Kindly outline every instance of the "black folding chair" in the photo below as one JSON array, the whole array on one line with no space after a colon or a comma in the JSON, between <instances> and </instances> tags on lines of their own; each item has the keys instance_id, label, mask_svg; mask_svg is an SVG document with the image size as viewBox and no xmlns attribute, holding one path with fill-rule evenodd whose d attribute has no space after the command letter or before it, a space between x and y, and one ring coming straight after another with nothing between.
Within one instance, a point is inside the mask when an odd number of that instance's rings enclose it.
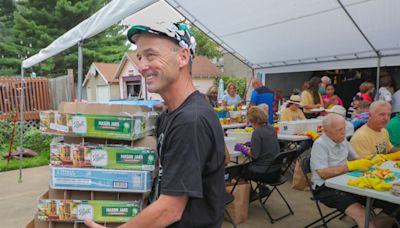
<instances>
[{"instance_id":1,"label":"black folding chair","mask_svg":"<svg viewBox=\"0 0 400 228\"><path fill-rule=\"evenodd\" d=\"M319 204L319 202L316 197L316 192L313 190L311 180L309 179L307 174L311 173L310 162L310 157L305 157L301 162L301 167L307 183L310 188L312 195L311 199L314 201L317 207L320 216L321 217L304 227L306 228L311 227L315 224L322 222L322 225L315 226L318 227L320 226L327 227L327 223L334 219L338 217L342 218L346 215L345 214L336 209L325 215L323 214Z\"/></svg>"},{"instance_id":2,"label":"black folding chair","mask_svg":"<svg viewBox=\"0 0 400 228\"><path fill-rule=\"evenodd\" d=\"M256 185L255 191L260 188L260 192L263 187L267 187L266 185L274 187L269 191L264 200L262 194L258 194L258 199L262 207L268 216L271 223L272 224L277 221L292 214L294 214L290 206L287 201L283 195L279 190L278 187L286 182L288 178L284 175L290 166L292 162L296 159L297 155L297 150L292 150L290 151L282 152L277 155L264 174L268 175L269 170L273 167L276 167L278 164L281 168L280 176L278 180L274 182L260 181L255 181ZM265 204L271 195L275 190L276 190L282 199L285 203L289 210L288 213L277 218L273 218L267 208Z\"/></svg>"}]
</instances>

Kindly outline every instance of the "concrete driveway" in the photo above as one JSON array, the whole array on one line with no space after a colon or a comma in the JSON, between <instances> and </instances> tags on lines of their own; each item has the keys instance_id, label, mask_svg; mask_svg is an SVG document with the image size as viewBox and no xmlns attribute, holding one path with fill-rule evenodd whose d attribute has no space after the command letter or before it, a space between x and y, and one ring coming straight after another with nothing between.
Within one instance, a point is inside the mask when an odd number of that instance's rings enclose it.
<instances>
[{"instance_id":1,"label":"concrete driveway","mask_svg":"<svg viewBox=\"0 0 400 228\"><path fill-rule=\"evenodd\" d=\"M0 227L11 228L18 228L22 227L32 219L34 214L39 196L48 190L50 174L48 165L42 167L25 169L23 170L22 183L18 183L19 171L17 170L0 173L0 220L1 222Z\"/></svg>"},{"instance_id":2,"label":"concrete driveway","mask_svg":"<svg viewBox=\"0 0 400 228\"><path fill-rule=\"evenodd\" d=\"M13 228L18 228L22 227L30 221L33 217L38 199L40 195L47 191L50 175L48 166L28 169L23 170L23 182L18 184L18 171L0 172L0 227ZM249 214L247 222L238 225L239 228L256 227L303 227L318 217L318 213L316 208L314 202L310 200L310 193L291 189L291 183L287 183L279 188L286 197L294 212L294 214L279 221L271 225L265 213L258 202L254 202L249 205ZM283 213L286 213L286 207L281 200L276 192L274 192L267 204L273 216L278 216ZM329 224L329 227L350 227L354 224L347 218L342 221L336 219ZM233 226L226 222L222 225L225 228Z\"/></svg>"}]
</instances>

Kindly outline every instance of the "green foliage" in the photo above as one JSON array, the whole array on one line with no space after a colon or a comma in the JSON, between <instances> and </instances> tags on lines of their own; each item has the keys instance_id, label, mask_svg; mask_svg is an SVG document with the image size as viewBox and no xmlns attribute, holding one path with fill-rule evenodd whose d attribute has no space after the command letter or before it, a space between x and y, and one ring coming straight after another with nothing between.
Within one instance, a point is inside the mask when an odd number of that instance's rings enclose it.
<instances>
[{"instance_id":1,"label":"green foliage","mask_svg":"<svg viewBox=\"0 0 400 228\"><path fill-rule=\"evenodd\" d=\"M0 123L0 145L2 145L10 142L11 135L12 129L12 122L3 120L1 120Z\"/></svg>"},{"instance_id":2,"label":"green foliage","mask_svg":"<svg viewBox=\"0 0 400 228\"><path fill-rule=\"evenodd\" d=\"M0 75L16 75L20 73L20 66L22 58L31 56L39 52L39 50L46 47L56 39L89 17L106 4L110 0L58 0L54 1L40 0L31 1L27 0L18 0L12 19L12 26L6 27L7 32L12 34L12 39L0 43ZM128 49L126 42L126 38L119 32L123 29L119 25L115 25L103 32L89 39L84 41L83 50L84 54L83 59L84 72L86 72L92 62L101 62L118 63L123 55ZM35 65L32 69L39 76L50 76L64 75L67 68L77 69L77 46L70 48L47 60L39 64Z\"/></svg>"},{"instance_id":3,"label":"green foliage","mask_svg":"<svg viewBox=\"0 0 400 228\"><path fill-rule=\"evenodd\" d=\"M242 98L243 98L246 91L246 79L231 75L233 76L223 76L222 78L224 82L224 88L226 91L227 86L229 83L233 83L236 86L237 90L237 94ZM214 82L215 85L218 89L219 79L221 78L216 78Z\"/></svg>"},{"instance_id":4,"label":"green foliage","mask_svg":"<svg viewBox=\"0 0 400 228\"><path fill-rule=\"evenodd\" d=\"M48 149L39 154L39 156L31 158L23 158L22 165L23 168L28 168L41 166L46 165L49 163L50 150ZM0 159L0 172L12 170L15 170L19 168L19 160L12 159L9 163L4 159ZM3 153L1 152L5 153L5 151L0 151L0 155Z\"/></svg>"},{"instance_id":5,"label":"green foliage","mask_svg":"<svg viewBox=\"0 0 400 228\"><path fill-rule=\"evenodd\" d=\"M40 153L49 149L51 141L53 137L53 136L46 134L44 134L34 127L31 128L25 132L23 140L23 146L24 148L28 148L34 150L39 153ZM20 143L19 131L16 131L16 134L14 143L15 147L20 145L19 141Z\"/></svg>"},{"instance_id":6,"label":"green foliage","mask_svg":"<svg viewBox=\"0 0 400 228\"><path fill-rule=\"evenodd\" d=\"M191 26L191 30L196 39L196 55L199 56L205 56L210 59L221 57L222 55L221 50L220 52L219 47L215 42L208 38L208 36L193 26Z\"/></svg>"}]
</instances>

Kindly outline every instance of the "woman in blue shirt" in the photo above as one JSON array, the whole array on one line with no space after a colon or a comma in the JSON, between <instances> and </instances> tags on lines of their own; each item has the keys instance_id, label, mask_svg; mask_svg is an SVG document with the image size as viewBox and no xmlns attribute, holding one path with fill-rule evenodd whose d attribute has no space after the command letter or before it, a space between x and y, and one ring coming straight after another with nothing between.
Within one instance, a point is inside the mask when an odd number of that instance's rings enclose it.
<instances>
[{"instance_id":1,"label":"woman in blue shirt","mask_svg":"<svg viewBox=\"0 0 400 228\"><path fill-rule=\"evenodd\" d=\"M233 83L229 83L227 86L227 94L223 96L222 101L222 105L225 106L232 106L232 105L236 107L237 106L241 103L241 97L237 94L236 93L236 87Z\"/></svg>"}]
</instances>

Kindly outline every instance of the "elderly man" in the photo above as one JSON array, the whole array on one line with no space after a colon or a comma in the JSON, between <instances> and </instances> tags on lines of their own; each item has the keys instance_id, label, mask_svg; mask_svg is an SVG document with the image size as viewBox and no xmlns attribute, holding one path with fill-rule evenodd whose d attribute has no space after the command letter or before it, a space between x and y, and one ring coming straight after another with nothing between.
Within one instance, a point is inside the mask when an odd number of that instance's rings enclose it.
<instances>
[{"instance_id":1,"label":"elderly man","mask_svg":"<svg viewBox=\"0 0 400 228\"><path fill-rule=\"evenodd\" d=\"M335 105L331 108L326 110L326 112L330 113L334 113L340 115L345 118L346 114L346 110L343 106L337 105ZM354 133L354 128L353 124L349 121L345 120L346 124L346 137L349 137L353 135Z\"/></svg>"},{"instance_id":2,"label":"elderly man","mask_svg":"<svg viewBox=\"0 0 400 228\"><path fill-rule=\"evenodd\" d=\"M323 119L324 134L315 141L311 151L311 165L313 188L315 190L317 199L328 207L337 209L354 219L359 227L364 227L365 213L365 209L363 205L366 201L364 197L359 196L333 189L329 188L324 185L326 179L334 177L345 173L349 171L360 170L366 170L373 165L371 161L365 159L355 160L357 156L350 144L345 138L345 129L346 125L343 117L335 114L329 114ZM396 206L389 203L376 200L374 204L377 207L382 208L387 215L395 210ZM370 224L370 227L374 227L374 224Z\"/></svg>"},{"instance_id":3,"label":"elderly man","mask_svg":"<svg viewBox=\"0 0 400 228\"><path fill-rule=\"evenodd\" d=\"M137 54L139 71L145 80L149 91L155 93L159 93L167 106L167 110L160 116L157 127L158 145L159 171L155 189L157 199L126 224L119 227L221 227L223 220L223 215L225 202L224 169L224 138L219 121L212 108L201 93L197 91L192 81L191 72L191 65L195 52L195 39L184 24L172 23L158 23L150 26L132 26L128 32L128 40L137 45ZM85 224L93 228L102 227L86 219Z\"/></svg>"},{"instance_id":4,"label":"elderly man","mask_svg":"<svg viewBox=\"0 0 400 228\"><path fill-rule=\"evenodd\" d=\"M273 108L274 98L274 94L271 90L264 86L260 80L256 78L257 79L253 79L252 86L254 90L252 93L250 102L250 106L264 104L268 105L268 117L269 115L268 122L273 125L273 120L274 112Z\"/></svg>"},{"instance_id":5,"label":"elderly man","mask_svg":"<svg viewBox=\"0 0 400 228\"><path fill-rule=\"evenodd\" d=\"M395 152L400 150L400 149L393 146L390 141L388 132L385 128L388 123L390 119L391 113L391 106L388 102L382 101L375 101L370 105L368 122L358 129L353 136L350 141L352 146L357 153L359 157L364 158L369 155L382 154L387 154ZM395 154L390 156L396 156Z\"/></svg>"}]
</instances>

